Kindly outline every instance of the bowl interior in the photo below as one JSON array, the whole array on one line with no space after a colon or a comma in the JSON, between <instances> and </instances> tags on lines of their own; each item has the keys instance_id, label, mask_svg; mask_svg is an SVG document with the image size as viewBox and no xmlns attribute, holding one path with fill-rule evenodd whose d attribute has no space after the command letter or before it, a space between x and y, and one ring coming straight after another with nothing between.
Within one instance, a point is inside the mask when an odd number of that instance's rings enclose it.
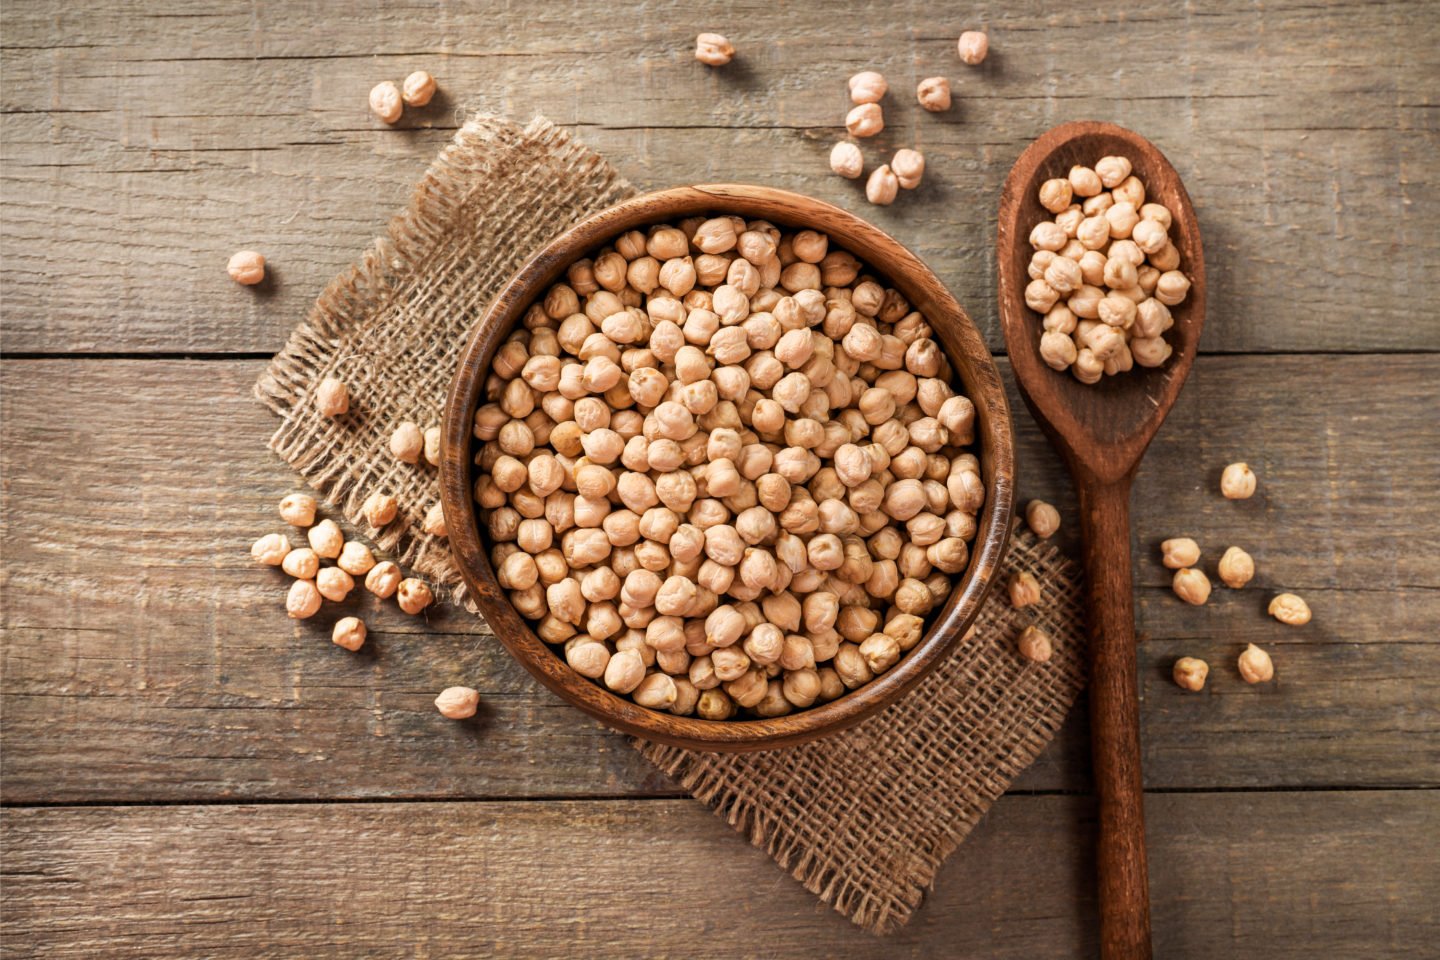
<instances>
[{"instance_id":1,"label":"bowl interior","mask_svg":"<svg viewBox=\"0 0 1440 960\"><path fill-rule=\"evenodd\" d=\"M473 332L461 359L446 407L442 464L442 494L452 549L469 588L496 635L540 681L573 704L627 733L676 745L709 750L765 749L805 740L849 726L896 699L952 648L971 623L996 573L1009 537L1014 489L1013 441L1008 407L999 374L975 326L957 302L925 265L881 230L838 208L785 191L746 186L716 185L667 190L626 201L587 219L551 242L524 267L499 294ZM833 702L778 718L712 721L649 710L616 695L576 673L528 627L497 583L470 494L478 469L474 464L470 424L495 352L527 308L576 260L590 254L628 229L710 213L730 213L783 226L821 230L905 296L927 318L948 355L961 389L976 406L976 441L987 493L968 567L922 641L885 674Z\"/></svg>"}]
</instances>

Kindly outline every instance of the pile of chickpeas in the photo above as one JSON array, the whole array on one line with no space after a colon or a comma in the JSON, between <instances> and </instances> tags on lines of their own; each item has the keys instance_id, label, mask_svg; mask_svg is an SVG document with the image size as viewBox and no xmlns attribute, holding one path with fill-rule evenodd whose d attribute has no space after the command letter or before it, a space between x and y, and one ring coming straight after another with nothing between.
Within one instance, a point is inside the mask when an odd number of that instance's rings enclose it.
<instances>
[{"instance_id":1,"label":"pile of chickpeas","mask_svg":"<svg viewBox=\"0 0 1440 960\"><path fill-rule=\"evenodd\" d=\"M1191 282L1179 268L1181 256L1169 237L1173 213L1162 204L1146 201L1145 186L1132 172L1132 164L1126 157L1106 156L1092 167L1073 166L1067 177L1048 180L1039 188L1039 203L1055 217L1035 225L1028 239L1035 250L1027 270L1031 279L1025 291L1026 304L1044 317L1038 351L1046 364L1059 371L1069 369L1080 383L1095 384L1104 376L1132 370L1133 366L1158 367L1174 352L1162 335L1174 325L1170 309L1186 300Z\"/></svg>"},{"instance_id":2,"label":"pile of chickpeas","mask_svg":"<svg viewBox=\"0 0 1440 960\"><path fill-rule=\"evenodd\" d=\"M515 607L578 673L648 708L722 721L742 714L775 717L835 699L892 668L924 636L927 616L938 610L967 566L985 488L973 453L975 407L954 389L951 366L924 316L821 232L783 232L771 223L720 215L629 231L567 271L499 348L474 425L480 471L474 488L498 581Z\"/></svg>"}]
</instances>

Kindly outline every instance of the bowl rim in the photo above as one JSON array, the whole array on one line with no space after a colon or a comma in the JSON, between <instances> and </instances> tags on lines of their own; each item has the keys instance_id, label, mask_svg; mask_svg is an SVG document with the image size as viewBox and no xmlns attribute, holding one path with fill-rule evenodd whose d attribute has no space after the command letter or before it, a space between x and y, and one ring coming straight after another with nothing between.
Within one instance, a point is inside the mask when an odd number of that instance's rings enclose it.
<instances>
[{"instance_id":1,"label":"bowl rim","mask_svg":"<svg viewBox=\"0 0 1440 960\"><path fill-rule=\"evenodd\" d=\"M958 301L918 257L879 228L834 205L780 189L736 184L710 184L672 188L635 196L584 218L539 249L500 289L466 339L445 405L441 465L441 496L453 557L474 601L502 644L538 681L566 701L624 733L676 746L711 751L772 749L840 731L874 714L913 688L963 638L999 573L1012 528L1015 481L1013 426L1002 379L980 332ZM774 718L714 721L647 709L576 673L552 648L537 637L498 584L480 533L471 491L476 469L472 454L472 422L495 351L526 311L569 266L628 229L704 214L735 214L793 227L820 229L904 294L913 308L924 312L976 411L976 439L986 491L968 566L940 613L919 642L890 671L826 704Z\"/></svg>"}]
</instances>

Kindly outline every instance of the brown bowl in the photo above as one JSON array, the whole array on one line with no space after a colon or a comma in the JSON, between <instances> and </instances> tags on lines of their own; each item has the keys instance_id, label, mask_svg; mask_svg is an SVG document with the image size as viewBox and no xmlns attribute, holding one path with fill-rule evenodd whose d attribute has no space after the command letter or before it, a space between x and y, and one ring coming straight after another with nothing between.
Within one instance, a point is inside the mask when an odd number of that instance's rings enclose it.
<instances>
[{"instance_id":1,"label":"brown bowl","mask_svg":"<svg viewBox=\"0 0 1440 960\"><path fill-rule=\"evenodd\" d=\"M441 470L442 498L452 551L470 592L499 640L540 682L575 706L618 729L635 736L693 749L728 751L767 749L811 740L849 727L899 698L946 656L972 623L999 569L1010 536L1014 489L1013 437L1009 410L999 373L976 327L959 304L924 263L884 232L844 210L794 193L761 187L721 184L670 189L629 199L586 219L548 244L503 288L475 328L463 352L446 405ZM830 703L777 718L713 722L644 708L581 676L535 634L498 585L478 524L471 492L477 469L473 461L472 422L495 352L525 312L575 262L629 229L709 213L724 213L823 231L897 288L928 319L975 409L981 468L987 491L968 568L921 642L884 675Z\"/></svg>"}]
</instances>

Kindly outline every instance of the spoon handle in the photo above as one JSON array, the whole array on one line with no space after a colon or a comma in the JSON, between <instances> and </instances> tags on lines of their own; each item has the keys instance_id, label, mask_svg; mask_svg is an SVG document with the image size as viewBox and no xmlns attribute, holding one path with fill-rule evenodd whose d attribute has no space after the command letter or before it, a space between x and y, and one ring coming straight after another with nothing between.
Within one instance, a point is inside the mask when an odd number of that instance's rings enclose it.
<instances>
[{"instance_id":1,"label":"spoon handle","mask_svg":"<svg viewBox=\"0 0 1440 960\"><path fill-rule=\"evenodd\" d=\"M1129 520L1130 477L1126 476L1115 484L1079 483L1087 591L1089 596L1090 700L1093 766L1099 801L1099 834L1097 858L1100 911L1101 957L1105 960L1148 960L1152 956L1140 748Z\"/></svg>"}]
</instances>

